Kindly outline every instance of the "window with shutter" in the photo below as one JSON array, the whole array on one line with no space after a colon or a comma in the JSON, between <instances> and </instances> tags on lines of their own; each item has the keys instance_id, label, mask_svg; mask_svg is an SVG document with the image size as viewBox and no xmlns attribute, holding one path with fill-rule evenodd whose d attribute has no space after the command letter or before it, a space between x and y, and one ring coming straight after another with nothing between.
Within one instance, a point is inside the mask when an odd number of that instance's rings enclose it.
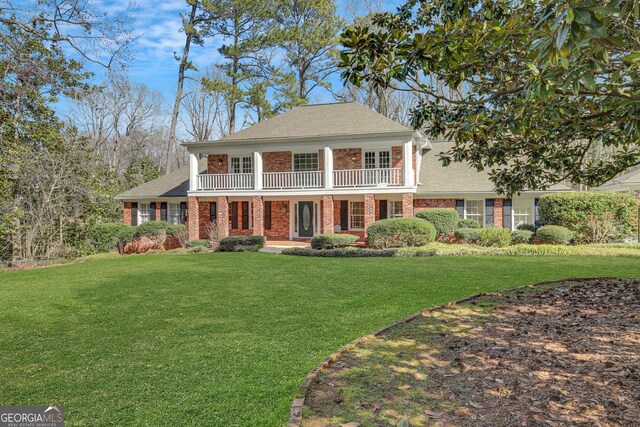
<instances>
[{"instance_id":1,"label":"window with shutter","mask_svg":"<svg viewBox=\"0 0 640 427\"><path fill-rule=\"evenodd\" d=\"M513 228L512 221L512 200L510 199L505 199L503 202L503 227L506 228L511 229Z\"/></svg>"},{"instance_id":2,"label":"window with shutter","mask_svg":"<svg viewBox=\"0 0 640 427\"><path fill-rule=\"evenodd\" d=\"M494 212L495 200L493 199L486 199L485 202L485 223L486 225L490 225L495 224L494 216Z\"/></svg>"},{"instance_id":3,"label":"window with shutter","mask_svg":"<svg viewBox=\"0 0 640 427\"><path fill-rule=\"evenodd\" d=\"M272 215L271 211L272 205L271 201L265 201L264 204L264 228L270 230L272 227Z\"/></svg>"},{"instance_id":4,"label":"window with shutter","mask_svg":"<svg viewBox=\"0 0 640 427\"><path fill-rule=\"evenodd\" d=\"M231 229L238 229L238 202L231 202L230 209L230 217Z\"/></svg>"},{"instance_id":5,"label":"window with shutter","mask_svg":"<svg viewBox=\"0 0 640 427\"><path fill-rule=\"evenodd\" d=\"M155 202L151 202L150 204L149 219L151 221L155 221L156 219L156 206L157 206Z\"/></svg>"},{"instance_id":6,"label":"window with shutter","mask_svg":"<svg viewBox=\"0 0 640 427\"><path fill-rule=\"evenodd\" d=\"M210 205L210 222L215 222L217 218L217 203L215 202L211 202Z\"/></svg>"},{"instance_id":7,"label":"window with shutter","mask_svg":"<svg viewBox=\"0 0 640 427\"><path fill-rule=\"evenodd\" d=\"M131 203L131 225L133 226L137 226L138 224L138 205L135 201L134 203Z\"/></svg>"},{"instance_id":8,"label":"window with shutter","mask_svg":"<svg viewBox=\"0 0 640 427\"><path fill-rule=\"evenodd\" d=\"M348 210L349 204L348 206L348 201L341 201L340 204L340 225L342 230L348 230L348 223L349 223L348 219L349 217Z\"/></svg>"},{"instance_id":9,"label":"window with shutter","mask_svg":"<svg viewBox=\"0 0 640 427\"><path fill-rule=\"evenodd\" d=\"M163 221L168 221L167 207L167 203L165 202L161 202L160 209L160 219Z\"/></svg>"}]
</instances>

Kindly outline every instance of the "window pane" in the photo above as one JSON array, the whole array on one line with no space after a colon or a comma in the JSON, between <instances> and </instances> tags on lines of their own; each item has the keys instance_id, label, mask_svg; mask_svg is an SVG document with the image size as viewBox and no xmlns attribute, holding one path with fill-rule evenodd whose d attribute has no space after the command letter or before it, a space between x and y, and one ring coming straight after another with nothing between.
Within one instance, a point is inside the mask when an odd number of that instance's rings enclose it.
<instances>
[{"instance_id":1,"label":"window pane","mask_svg":"<svg viewBox=\"0 0 640 427\"><path fill-rule=\"evenodd\" d=\"M318 153L294 153L294 171L298 172L301 171L317 171L319 166L318 165Z\"/></svg>"},{"instance_id":2,"label":"window pane","mask_svg":"<svg viewBox=\"0 0 640 427\"><path fill-rule=\"evenodd\" d=\"M350 229L354 230L355 229L364 229L364 202L350 202Z\"/></svg>"},{"instance_id":3,"label":"window pane","mask_svg":"<svg viewBox=\"0 0 640 427\"><path fill-rule=\"evenodd\" d=\"M383 151L379 152L379 168L390 168L390 152L388 151Z\"/></svg>"},{"instance_id":4,"label":"window pane","mask_svg":"<svg viewBox=\"0 0 640 427\"><path fill-rule=\"evenodd\" d=\"M391 218L402 217L402 202L400 201L390 201L388 204L388 218Z\"/></svg>"},{"instance_id":5,"label":"window pane","mask_svg":"<svg viewBox=\"0 0 640 427\"><path fill-rule=\"evenodd\" d=\"M149 203L140 203L139 206L139 224L149 221L150 205Z\"/></svg>"},{"instance_id":6,"label":"window pane","mask_svg":"<svg viewBox=\"0 0 640 427\"><path fill-rule=\"evenodd\" d=\"M484 222L483 215L484 217L484 200L465 200L465 219L472 219L478 221L482 225Z\"/></svg>"},{"instance_id":7,"label":"window pane","mask_svg":"<svg viewBox=\"0 0 640 427\"><path fill-rule=\"evenodd\" d=\"M243 173L251 173L253 172L252 165L252 157L248 156L247 157L243 157L242 168Z\"/></svg>"},{"instance_id":8,"label":"window pane","mask_svg":"<svg viewBox=\"0 0 640 427\"><path fill-rule=\"evenodd\" d=\"M533 224L532 211L532 200L515 199L513 201L513 224L514 228L522 224Z\"/></svg>"},{"instance_id":9,"label":"window pane","mask_svg":"<svg viewBox=\"0 0 640 427\"><path fill-rule=\"evenodd\" d=\"M365 152L364 155L364 168L367 169L375 169L376 167L376 162L375 160L376 156L376 152Z\"/></svg>"},{"instance_id":10,"label":"window pane","mask_svg":"<svg viewBox=\"0 0 640 427\"><path fill-rule=\"evenodd\" d=\"M168 206L168 222L171 224L178 224L180 221L180 205L177 203L169 203Z\"/></svg>"},{"instance_id":11,"label":"window pane","mask_svg":"<svg viewBox=\"0 0 640 427\"><path fill-rule=\"evenodd\" d=\"M230 173L234 173L237 174L241 172L240 162L240 158L238 157L231 157L230 160Z\"/></svg>"}]
</instances>

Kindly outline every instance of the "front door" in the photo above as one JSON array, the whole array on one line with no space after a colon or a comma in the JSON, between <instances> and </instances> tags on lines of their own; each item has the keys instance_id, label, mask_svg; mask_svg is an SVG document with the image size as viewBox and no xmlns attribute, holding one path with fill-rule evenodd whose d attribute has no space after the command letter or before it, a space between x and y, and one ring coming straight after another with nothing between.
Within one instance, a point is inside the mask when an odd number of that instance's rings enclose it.
<instances>
[{"instance_id":1,"label":"front door","mask_svg":"<svg viewBox=\"0 0 640 427\"><path fill-rule=\"evenodd\" d=\"M313 214L313 204L312 200L307 202L298 202L299 209L298 216L298 233L299 237L313 237L313 227L314 223Z\"/></svg>"}]
</instances>

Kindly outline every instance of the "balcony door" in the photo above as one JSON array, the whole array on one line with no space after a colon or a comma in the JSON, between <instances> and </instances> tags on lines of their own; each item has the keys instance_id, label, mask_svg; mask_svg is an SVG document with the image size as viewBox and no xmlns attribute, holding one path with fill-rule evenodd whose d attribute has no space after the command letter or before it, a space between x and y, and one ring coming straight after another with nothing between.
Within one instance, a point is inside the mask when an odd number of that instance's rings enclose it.
<instances>
[{"instance_id":1,"label":"balcony door","mask_svg":"<svg viewBox=\"0 0 640 427\"><path fill-rule=\"evenodd\" d=\"M380 150L376 151L364 151L363 162L364 175L363 177L364 185L390 184L392 179L391 173L391 152L388 150Z\"/></svg>"}]
</instances>

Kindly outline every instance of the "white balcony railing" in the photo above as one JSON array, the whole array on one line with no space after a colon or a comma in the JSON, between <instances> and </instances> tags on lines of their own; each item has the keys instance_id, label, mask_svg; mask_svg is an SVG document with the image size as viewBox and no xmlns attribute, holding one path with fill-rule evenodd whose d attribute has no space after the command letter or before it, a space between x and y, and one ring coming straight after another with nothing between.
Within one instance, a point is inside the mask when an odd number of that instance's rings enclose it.
<instances>
[{"instance_id":1,"label":"white balcony railing","mask_svg":"<svg viewBox=\"0 0 640 427\"><path fill-rule=\"evenodd\" d=\"M383 186L398 186L402 185L402 168L384 168L382 169L366 169L336 170L333 171L334 187L360 187Z\"/></svg>"},{"instance_id":2,"label":"white balcony railing","mask_svg":"<svg viewBox=\"0 0 640 427\"><path fill-rule=\"evenodd\" d=\"M198 175L198 190L231 190L254 189L254 178L252 173L243 173L241 174L202 174Z\"/></svg>"},{"instance_id":3,"label":"white balcony railing","mask_svg":"<svg viewBox=\"0 0 640 427\"><path fill-rule=\"evenodd\" d=\"M263 189L298 189L321 188L324 186L323 179L323 172L319 171L308 171L304 172L269 172L263 173Z\"/></svg>"}]
</instances>

